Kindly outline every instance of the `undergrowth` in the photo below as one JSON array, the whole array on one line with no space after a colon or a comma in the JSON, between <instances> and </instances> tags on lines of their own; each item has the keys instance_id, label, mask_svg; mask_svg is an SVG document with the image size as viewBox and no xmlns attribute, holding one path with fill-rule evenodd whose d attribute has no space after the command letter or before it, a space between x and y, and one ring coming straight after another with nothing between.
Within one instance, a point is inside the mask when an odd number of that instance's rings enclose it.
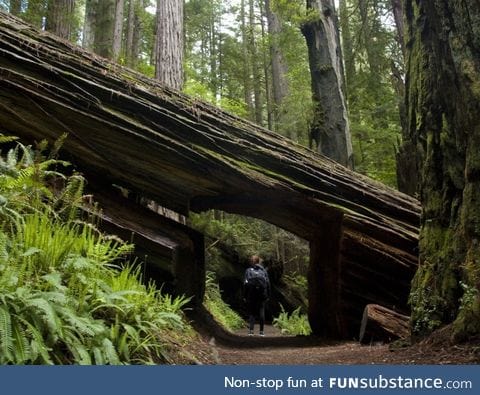
<instances>
[{"instance_id":1,"label":"undergrowth","mask_svg":"<svg viewBox=\"0 0 480 395\"><path fill-rule=\"evenodd\" d=\"M301 313L301 309L300 307L296 309L290 314L284 310L283 306L281 306L281 311L278 317L273 318L273 326L281 330L282 334L291 335L307 335L311 334L311 329L308 320L307 315Z\"/></svg>"},{"instance_id":2,"label":"undergrowth","mask_svg":"<svg viewBox=\"0 0 480 395\"><path fill-rule=\"evenodd\" d=\"M41 143L36 150L19 144L0 155L0 364L143 364L171 362L172 351L181 341L177 334L192 332L183 316L182 309L187 302L186 298L163 295L151 285L142 284L139 270L127 262L133 246L118 239L99 232L93 223L84 221L80 214L79 207L83 197L84 178L77 174L66 176L59 170L69 164L54 158L60 143L53 147L49 156L45 155L46 143ZM12 138L1 136L0 143L11 142Z\"/></svg>"},{"instance_id":3,"label":"undergrowth","mask_svg":"<svg viewBox=\"0 0 480 395\"><path fill-rule=\"evenodd\" d=\"M222 300L220 288L213 272L207 272L206 279L206 289L204 301L204 304L207 309L222 326L228 330L233 331L245 327L245 321L240 315L230 308L231 307Z\"/></svg>"}]
</instances>

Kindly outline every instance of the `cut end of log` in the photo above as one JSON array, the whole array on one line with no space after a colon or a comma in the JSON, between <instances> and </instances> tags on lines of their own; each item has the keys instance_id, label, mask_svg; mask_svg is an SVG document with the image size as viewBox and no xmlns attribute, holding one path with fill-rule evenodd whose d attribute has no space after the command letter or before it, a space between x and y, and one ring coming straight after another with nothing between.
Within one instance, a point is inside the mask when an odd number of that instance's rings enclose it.
<instances>
[{"instance_id":1,"label":"cut end of log","mask_svg":"<svg viewBox=\"0 0 480 395\"><path fill-rule=\"evenodd\" d=\"M410 334L410 327L409 325L410 317L396 312L392 310L382 306L374 304L370 304L365 307L360 327L359 340L361 344L370 344L374 342L379 342L388 343L398 339L407 338Z\"/></svg>"}]
</instances>

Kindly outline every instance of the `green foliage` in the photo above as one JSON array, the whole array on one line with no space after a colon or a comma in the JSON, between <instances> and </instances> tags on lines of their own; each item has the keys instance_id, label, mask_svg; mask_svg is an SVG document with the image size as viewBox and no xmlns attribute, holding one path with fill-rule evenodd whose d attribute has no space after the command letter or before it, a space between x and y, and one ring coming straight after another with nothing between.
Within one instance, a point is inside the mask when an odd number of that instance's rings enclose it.
<instances>
[{"instance_id":1,"label":"green foliage","mask_svg":"<svg viewBox=\"0 0 480 395\"><path fill-rule=\"evenodd\" d=\"M307 315L301 313L301 308L297 308L290 314L286 312L281 305L281 311L278 317L273 318L273 326L280 329L283 334L292 335L307 335L311 334L311 329L309 324Z\"/></svg>"},{"instance_id":2,"label":"green foliage","mask_svg":"<svg viewBox=\"0 0 480 395\"><path fill-rule=\"evenodd\" d=\"M356 0L344 0L340 13L341 30L345 63L347 96L349 108L351 133L355 159L355 170L396 188L396 173L395 150L401 138L401 130L399 110L399 103L402 99L399 86L403 85L401 78L403 74L403 58L393 25L390 1L382 0L363 2Z\"/></svg>"},{"instance_id":3,"label":"green foliage","mask_svg":"<svg viewBox=\"0 0 480 395\"><path fill-rule=\"evenodd\" d=\"M222 326L231 331L233 331L245 327L245 322L242 317L228 306L222 299L220 290L214 272L207 272L206 279L206 289L204 301L204 305L208 310Z\"/></svg>"},{"instance_id":4,"label":"green foliage","mask_svg":"<svg viewBox=\"0 0 480 395\"><path fill-rule=\"evenodd\" d=\"M68 165L43 154L47 145L42 142L36 152L20 144L1 155L0 166L1 225L0 232L0 364L101 364L156 363L168 360L168 343L162 339L170 332L184 331L187 327L183 319L182 308L189 300L163 295L152 286L146 286L141 283L139 267L135 268L125 263L133 246L103 234L91 224L81 220L77 211L83 192L83 179L77 175L66 177L51 168ZM64 187L59 190L47 188L47 181L64 180Z\"/></svg>"},{"instance_id":5,"label":"green foliage","mask_svg":"<svg viewBox=\"0 0 480 395\"><path fill-rule=\"evenodd\" d=\"M304 240L275 226L261 220L220 212L211 212L197 214L191 214L190 218L192 226L213 239L220 241L235 250L241 257L246 258L254 254L258 254L264 258L272 258L283 263L286 273L293 272L304 273L309 262L309 246ZM208 261L217 260L218 252L207 247Z\"/></svg>"}]
</instances>

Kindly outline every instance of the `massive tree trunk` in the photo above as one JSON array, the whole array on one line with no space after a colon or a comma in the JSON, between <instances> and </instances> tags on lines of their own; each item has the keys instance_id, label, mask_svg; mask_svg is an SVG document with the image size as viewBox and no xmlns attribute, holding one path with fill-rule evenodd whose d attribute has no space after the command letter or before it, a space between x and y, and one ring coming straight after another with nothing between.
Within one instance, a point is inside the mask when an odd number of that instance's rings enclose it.
<instances>
[{"instance_id":1,"label":"massive tree trunk","mask_svg":"<svg viewBox=\"0 0 480 395\"><path fill-rule=\"evenodd\" d=\"M116 0L98 0L96 4L94 35L94 51L101 56L112 60L113 50L113 34L115 23L115 9Z\"/></svg>"},{"instance_id":2,"label":"massive tree trunk","mask_svg":"<svg viewBox=\"0 0 480 395\"><path fill-rule=\"evenodd\" d=\"M311 142L315 142L318 152L323 154L343 165L352 168L353 164L352 146L344 90L344 75L338 29L338 22L334 5L332 0L307 0L307 9L315 15L315 20L310 21L303 25L302 30L307 42L312 85L312 93L315 106L314 119L312 123L310 132Z\"/></svg>"},{"instance_id":3,"label":"massive tree trunk","mask_svg":"<svg viewBox=\"0 0 480 395\"><path fill-rule=\"evenodd\" d=\"M406 297L416 265L416 256L419 209L417 201L349 170L274 133L168 88L156 81L75 47L45 32L40 33L11 15L0 13L0 130L20 136L26 141L54 140L64 133L69 133L62 149L87 177L97 179L107 190L111 184L122 185L137 194L154 200L163 206L186 215L192 210L216 209L259 218L283 228L309 241L312 247L309 274L310 319L316 333L332 337L356 335L365 304L375 302L390 308L408 309Z\"/></svg>"},{"instance_id":4,"label":"massive tree trunk","mask_svg":"<svg viewBox=\"0 0 480 395\"><path fill-rule=\"evenodd\" d=\"M157 30L156 39L156 48L155 75L157 79L172 88L181 90L184 82L183 67L184 36L183 29L183 1L175 0L157 0L157 17L156 26Z\"/></svg>"},{"instance_id":5,"label":"massive tree trunk","mask_svg":"<svg viewBox=\"0 0 480 395\"><path fill-rule=\"evenodd\" d=\"M46 23L46 30L50 31L58 36L67 40L71 39L72 25L74 20L75 0L49 0L48 5Z\"/></svg>"},{"instance_id":6,"label":"massive tree trunk","mask_svg":"<svg viewBox=\"0 0 480 395\"><path fill-rule=\"evenodd\" d=\"M280 47L280 35L282 32L282 27L281 22L278 16L271 8L271 0L265 0L265 6L267 19L270 44L271 67L273 99L274 103L274 124L277 125L281 122L282 108L283 99L288 95L287 65Z\"/></svg>"},{"instance_id":7,"label":"massive tree trunk","mask_svg":"<svg viewBox=\"0 0 480 395\"><path fill-rule=\"evenodd\" d=\"M478 2L461 2L450 0L406 0L408 62L407 97L409 132L415 142L421 166L421 200L423 204L420 245L420 265L414 280L411 296L414 332L424 334L443 324L453 323L454 334L457 339L480 332L480 305L479 301L480 279L480 157L479 152L480 136L480 25L476 23L480 18L480 8Z\"/></svg>"},{"instance_id":8,"label":"massive tree trunk","mask_svg":"<svg viewBox=\"0 0 480 395\"><path fill-rule=\"evenodd\" d=\"M99 0L86 0L85 11L84 27L83 32L82 47L90 51L94 51L95 36L95 32L97 9L97 5Z\"/></svg>"},{"instance_id":9,"label":"massive tree trunk","mask_svg":"<svg viewBox=\"0 0 480 395\"><path fill-rule=\"evenodd\" d=\"M86 17L86 28L87 38L84 39L84 47L90 50L93 42L93 50L99 55L109 59L118 60L120 54L123 23L123 16L124 0L87 0Z\"/></svg>"}]
</instances>

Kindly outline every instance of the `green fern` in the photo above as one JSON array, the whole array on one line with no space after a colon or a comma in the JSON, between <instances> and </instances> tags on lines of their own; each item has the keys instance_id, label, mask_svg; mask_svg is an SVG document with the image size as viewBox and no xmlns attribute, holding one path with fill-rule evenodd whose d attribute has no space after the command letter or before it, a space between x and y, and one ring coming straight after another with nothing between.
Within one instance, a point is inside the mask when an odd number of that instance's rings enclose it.
<instances>
[{"instance_id":1,"label":"green fern","mask_svg":"<svg viewBox=\"0 0 480 395\"><path fill-rule=\"evenodd\" d=\"M13 354L13 359L15 364L24 364L30 360L32 355L31 349L28 336L26 330L22 326L16 318L12 323L12 331L14 346Z\"/></svg>"},{"instance_id":2,"label":"green fern","mask_svg":"<svg viewBox=\"0 0 480 395\"><path fill-rule=\"evenodd\" d=\"M7 361L12 359L13 357L12 353L14 349L12 327L11 322L11 318L9 310L4 306L0 306L0 344L1 356L0 358Z\"/></svg>"}]
</instances>

